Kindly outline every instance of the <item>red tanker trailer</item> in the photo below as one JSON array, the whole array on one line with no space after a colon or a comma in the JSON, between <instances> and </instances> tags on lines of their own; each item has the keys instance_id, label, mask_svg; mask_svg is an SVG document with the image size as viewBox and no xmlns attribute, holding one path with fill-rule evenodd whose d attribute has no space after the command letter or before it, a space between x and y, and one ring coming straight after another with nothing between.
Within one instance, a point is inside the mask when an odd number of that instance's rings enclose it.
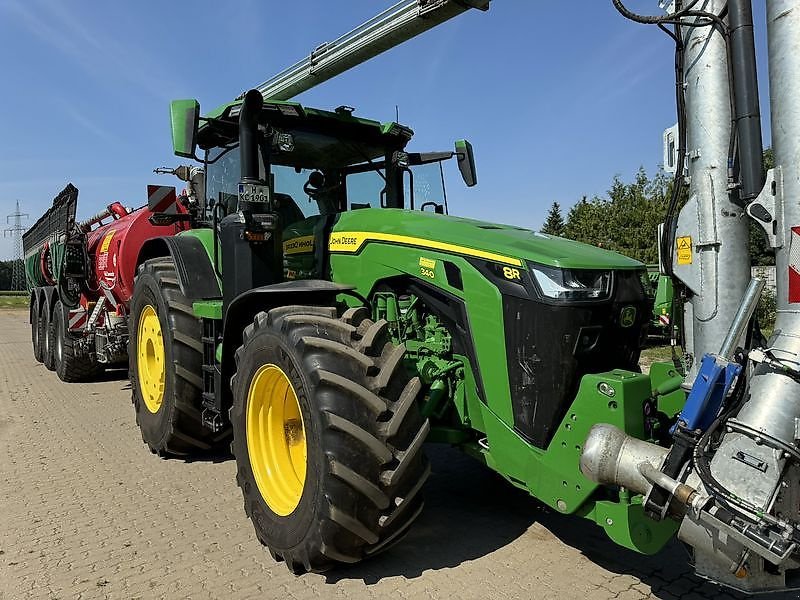
<instances>
[{"instance_id":1,"label":"red tanker trailer","mask_svg":"<svg viewBox=\"0 0 800 600\"><path fill-rule=\"evenodd\" d=\"M187 192L177 198L174 187L148 185L148 204L133 211L116 201L90 219L80 222L75 220L78 191L71 183L54 199L52 207L23 235L26 277L30 295L30 317L34 357L66 382L90 379L105 366L127 362L127 316L137 268L142 259L142 250L148 239L174 235L190 227L189 208L193 199Z\"/></svg>"}]
</instances>

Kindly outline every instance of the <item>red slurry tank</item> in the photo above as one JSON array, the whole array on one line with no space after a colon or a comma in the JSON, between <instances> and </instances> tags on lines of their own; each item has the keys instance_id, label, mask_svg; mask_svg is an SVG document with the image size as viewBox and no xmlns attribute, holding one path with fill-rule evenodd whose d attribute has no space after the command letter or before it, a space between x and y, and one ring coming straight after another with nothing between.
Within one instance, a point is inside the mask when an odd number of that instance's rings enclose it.
<instances>
[{"instance_id":1,"label":"red slurry tank","mask_svg":"<svg viewBox=\"0 0 800 600\"><path fill-rule=\"evenodd\" d=\"M155 237L173 235L189 227L187 222L179 222L172 225L160 226L153 225L148 218L154 213L145 206L124 215L87 233L87 247L93 269L94 282L110 291L115 299L127 306L132 296L137 259L144 243ZM180 213L186 212L182 205L177 205ZM124 211L121 205L115 203L110 209L116 205Z\"/></svg>"},{"instance_id":2,"label":"red slurry tank","mask_svg":"<svg viewBox=\"0 0 800 600\"><path fill-rule=\"evenodd\" d=\"M132 296L138 261L144 244L152 238L174 235L190 227L186 208L178 201L173 187L148 186L148 205L135 210L127 209L117 201L86 221L75 220L78 190L70 184L55 199L52 206L23 237L27 281L31 294L31 331L35 358L57 373L63 381L89 380L104 365L120 364L127 360L128 310ZM160 225L151 221L160 217Z\"/></svg>"}]
</instances>

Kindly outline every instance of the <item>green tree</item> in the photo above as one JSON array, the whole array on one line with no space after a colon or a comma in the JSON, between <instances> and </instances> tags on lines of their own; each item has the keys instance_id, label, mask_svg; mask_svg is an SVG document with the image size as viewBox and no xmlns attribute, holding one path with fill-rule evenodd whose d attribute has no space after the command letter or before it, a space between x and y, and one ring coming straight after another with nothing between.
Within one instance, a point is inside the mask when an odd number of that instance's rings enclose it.
<instances>
[{"instance_id":1,"label":"green tree","mask_svg":"<svg viewBox=\"0 0 800 600\"><path fill-rule=\"evenodd\" d=\"M640 169L632 183L626 184L616 177L608 194L609 199L608 236L610 241L607 247L643 262L650 263L657 261L657 229L665 214L670 180L661 172L650 180L644 169Z\"/></svg>"},{"instance_id":2,"label":"green tree","mask_svg":"<svg viewBox=\"0 0 800 600\"><path fill-rule=\"evenodd\" d=\"M570 209L564 229L564 237L580 241L594 245L603 245L603 240L602 234L604 215L603 209L598 198L588 202L585 196Z\"/></svg>"},{"instance_id":3,"label":"green tree","mask_svg":"<svg viewBox=\"0 0 800 600\"><path fill-rule=\"evenodd\" d=\"M663 219L670 191L670 180L663 172L650 179L644 170L640 169L632 183L626 183L616 176L605 198L597 197L588 202L585 197L569 211L564 235L569 238L619 252L645 262L656 262L658 254L657 247L657 226Z\"/></svg>"},{"instance_id":4,"label":"green tree","mask_svg":"<svg viewBox=\"0 0 800 600\"><path fill-rule=\"evenodd\" d=\"M558 202L553 202L543 225L540 231L547 234L557 236L563 236L564 234L565 223L561 212L561 208Z\"/></svg>"},{"instance_id":5,"label":"green tree","mask_svg":"<svg viewBox=\"0 0 800 600\"><path fill-rule=\"evenodd\" d=\"M672 180L661 170L651 179L641 167L632 183L625 183L616 175L605 197L595 197L588 201L585 196L569 210L562 236L596 246L616 251L646 263L654 263L658 260L657 237L658 225L664 221L668 203L672 192ZM753 265L774 265L774 250L768 247L766 236L762 228L750 218L749 248ZM774 168L774 156L771 148L764 150L764 170ZM687 200L683 197L679 207Z\"/></svg>"},{"instance_id":6,"label":"green tree","mask_svg":"<svg viewBox=\"0 0 800 600\"><path fill-rule=\"evenodd\" d=\"M770 169L774 168L775 164L774 155L773 149L771 147L764 150L763 155L763 159L764 173Z\"/></svg>"},{"instance_id":7,"label":"green tree","mask_svg":"<svg viewBox=\"0 0 800 600\"><path fill-rule=\"evenodd\" d=\"M12 289L11 288L13 269L13 261L0 261L0 291L8 290Z\"/></svg>"}]
</instances>

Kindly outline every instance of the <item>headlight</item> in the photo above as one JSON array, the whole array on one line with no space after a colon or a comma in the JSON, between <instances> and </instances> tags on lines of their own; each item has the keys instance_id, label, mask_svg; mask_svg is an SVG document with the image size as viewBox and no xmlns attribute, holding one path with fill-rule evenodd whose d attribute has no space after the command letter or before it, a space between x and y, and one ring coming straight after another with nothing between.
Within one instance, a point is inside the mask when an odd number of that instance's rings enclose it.
<instances>
[{"instance_id":1,"label":"headlight","mask_svg":"<svg viewBox=\"0 0 800 600\"><path fill-rule=\"evenodd\" d=\"M563 269L535 264L531 264L531 269L539 289L545 297L569 301L594 300L605 299L610 296L612 275L611 271L584 269Z\"/></svg>"}]
</instances>

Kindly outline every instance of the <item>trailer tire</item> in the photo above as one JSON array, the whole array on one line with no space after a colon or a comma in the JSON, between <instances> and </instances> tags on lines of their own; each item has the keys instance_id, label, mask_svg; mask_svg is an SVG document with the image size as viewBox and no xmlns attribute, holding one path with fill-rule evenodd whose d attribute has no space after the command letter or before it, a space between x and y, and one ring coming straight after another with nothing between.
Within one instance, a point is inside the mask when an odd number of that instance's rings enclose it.
<instances>
[{"instance_id":1,"label":"trailer tire","mask_svg":"<svg viewBox=\"0 0 800 600\"><path fill-rule=\"evenodd\" d=\"M52 316L54 308L45 297L43 319L44 340L43 347L43 363L48 370L55 371L54 337L55 335L54 322Z\"/></svg>"},{"instance_id":2,"label":"trailer tire","mask_svg":"<svg viewBox=\"0 0 800 600\"><path fill-rule=\"evenodd\" d=\"M406 348L392 344L386 335L388 323L368 320L366 309L350 309L338 319L336 309L327 307L287 306L256 314L253 324L244 329L243 344L236 352L237 372L231 381L234 401L229 414L233 428L232 450L237 460L237 482L242 491L245 510L259 538L276 560L283 560L292 573L323 572L340 563L355 563L388 547L401 538L424 507L420 491L431 469L421 447L431 426L419 412L420 380L409 376L402 361Z\"/></svg>"},{"instance_id":3,"label":"trailer tire","mask_svg":"<svg viewBox=\"0 0 800 600\"><path fill-rule=\"evenodd\" d=\"M143 440L153 452L161 456L184 456L213 451L230 438L230 429L215 433L202 424L202 323L193 313L191 302L181 293L173 260L169 257L146 260L140 267L134 287L129 324L129 378L131 382L134 409Z\"/></svg>"},{"instance_id":4,"label":"trailer tire","mask_svg":"<svg viewBox=\"0 0 800 600\"><path fill-rule=\"evenodd\" d=\"M41 305L40 298L34 294L31 299L32 304L31 313L31 335L34 359L40 363L44 361L44 321L41 312Z\"/></svg>"},{"instance_id":5,"label":"trailer tire","mask_svg":"<svg viewBox=\"0 0 800 600\"><path fill-rule=\"evenodd\" d=\"M56 373L61 380L68 383L89 381L97 376L101 368L95 359L90 355L81 355L76 347L79 338L69 331L68 321L69 313L60 300L56 302L53 312L54 316L53 322L54 332L54 364Z\"/></svg>"}]
</instances>

